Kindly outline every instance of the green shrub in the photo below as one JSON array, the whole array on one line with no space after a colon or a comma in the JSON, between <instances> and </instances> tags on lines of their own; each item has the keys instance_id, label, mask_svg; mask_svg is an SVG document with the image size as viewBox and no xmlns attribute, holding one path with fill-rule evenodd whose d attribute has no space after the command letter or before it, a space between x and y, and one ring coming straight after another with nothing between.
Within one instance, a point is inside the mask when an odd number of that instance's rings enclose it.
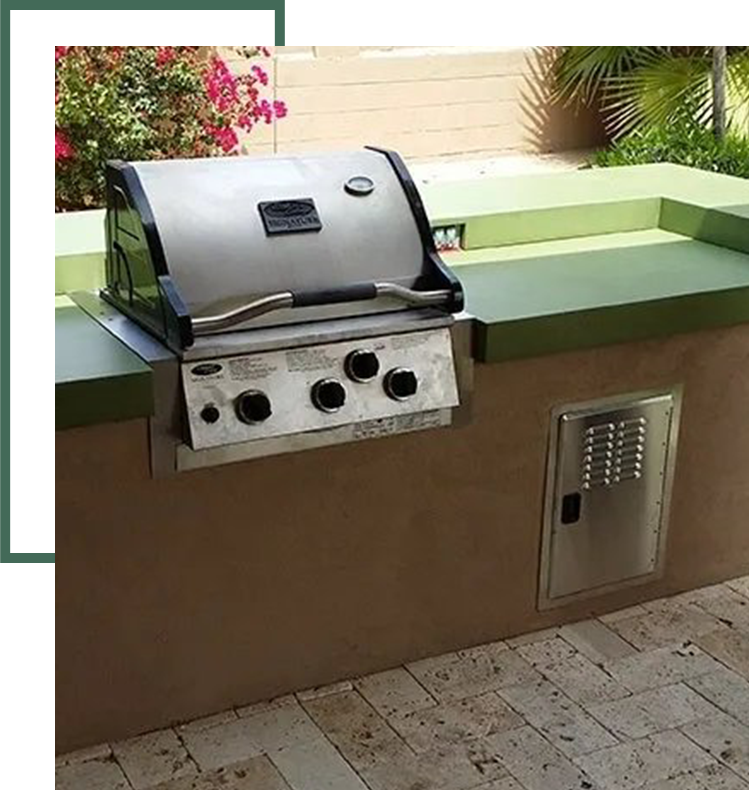
<instances>
[{"instance_id":1,"label":"green shrub","mask_svg":"<svg viewBox=\"0 0 749 790\"><path fill-rule=\"evenodd\" d=\"M710 130L695 123L683 122L653 127L640 131L633 132L614 143L611 147L596 154L591 162L593 166L603 167L668 162L749 179L749 138L729 133L723 140L718 140Z\"/></svg>"},{"instance_id":2,"label":"green shrub","mask_svg":"<svg viewBox=\"0 0 749 790\"><path fill-rule=\"evenodd\" d=\"M105 204L105 162L109 159L143 160L234 155L243 150L242 140L257 126L286 116L286 104L270 95L269 74L260 63L271 55L267 47L235 47L243 56L256 61L235 75L217 54L196 46L55 46L55 205L57 211L84 209Z\"/></svg>"}]
</instances>

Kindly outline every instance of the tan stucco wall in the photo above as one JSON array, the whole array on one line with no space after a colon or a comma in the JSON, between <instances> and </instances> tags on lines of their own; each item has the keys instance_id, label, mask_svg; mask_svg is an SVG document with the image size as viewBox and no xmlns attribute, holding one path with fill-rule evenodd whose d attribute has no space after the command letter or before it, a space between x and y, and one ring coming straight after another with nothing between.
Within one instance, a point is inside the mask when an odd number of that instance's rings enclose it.
<instances>
[{"instance_id":1,"label":"tan stucco wall","mask_svg":"<svg viewBox=\"0 0 749 790\"><path fill-rule=\"evenodd\" d=\"M485 156L509 151L544 152L591 147L603 139L602 130L594 112L576 113L551 105L548 74L551 60L550 48L465 47L277 47L272 66L272 88L275 96L288 102L290 116L275 124L255 130L249 141L248 153L287 152L349 148L371 143L394 148L410 158ZM248 69L245 61L225 52L233 68Z\"/></svg>"},{"instance_id":2,"label":"tan stucco wall","mask_svg":"<svg viewBox=\"0 0 749 790\"><path fill-rule=\"evenodd\" d=\"M501 364L476 366L475 416L469 427L403 436L259 460L157 480L149 479L147 425L141 420L56 433L56 602L57 734L59 750L112 740L287 692L393 666L414 659L501 638L749 572L749 419L749 325ZM536 611L544 475L550 409L557 404L674 385L684 384L684 398L664 578L542 614Z\"/></svg>"}]
</instances>

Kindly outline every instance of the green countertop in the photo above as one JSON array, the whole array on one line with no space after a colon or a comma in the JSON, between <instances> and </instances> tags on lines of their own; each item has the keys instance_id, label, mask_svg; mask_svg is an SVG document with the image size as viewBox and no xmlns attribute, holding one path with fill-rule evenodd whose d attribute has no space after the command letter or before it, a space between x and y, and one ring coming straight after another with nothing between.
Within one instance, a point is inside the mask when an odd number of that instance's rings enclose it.
<instances>
[{"instance_id":1,"label":"green countertop","mask_svg":"<svg viewBox=\"0 0 749 790\"><path fill-rule=\"evenodd\" d=\"M151 415L153 411L152 374L150 367L92 319L76 305L69 301L61 303L55 310L56 378L55 394L56 402L56 428L60 429Z\"/></svg>"},{"instance_id":2,"label":"green countertop","mask_svg":"<svg viewBox=\"0 0 749 790\"><path fill-rule=\"evenodd\" d=\"M421 190L433 226L461 224L464 250L444 256L463 282L468 310L475 316L476 359L489 362L663 336L749 321L749 181L666 164L516 177L499 177L422 185ZM56 310L57 426L64 427L151 414L150 368L78 308L59 299ZM103 256L103 212L90 212L88 216L66 215L57 217L57 292L99 286Z\"/></svg>"},{"instance_id":3,"label":"green countertop","mask_svg":"<svg viewBox=\"0 0 749 790\"><path fill-rule=\"evenodd\" d=\"M749 255L658 229L588 237L582 245L577 239L474 251L449 255L465 287L468 309L476 318L476 357L482 361L498 361L620 342L663 337L677 333L749 321Z\"/></svg>"},{"instance_id":4,"label":"green countertop","mask_svg":"<svg viewBox=\"0 0 749 790\"><path fill-rule=\"evenodd\" d=\"M462 225L463 251L444 255L464 283L467 308L476 318L476 359L491 362L628 341L648 339L749 321L749 181L667 164L435 184L423 191L433 225Z\"/></svg>"}]
</instances>

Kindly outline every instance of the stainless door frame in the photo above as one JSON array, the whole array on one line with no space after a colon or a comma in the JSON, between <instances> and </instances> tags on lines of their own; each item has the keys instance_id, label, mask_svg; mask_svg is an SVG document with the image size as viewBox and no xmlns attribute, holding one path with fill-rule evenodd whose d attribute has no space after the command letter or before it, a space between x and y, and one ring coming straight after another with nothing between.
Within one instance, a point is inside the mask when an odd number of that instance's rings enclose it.
<instances>
[{"instance_id":1,"label":"stainless door frame","mask_svg":"<svg viewBox=\"0 0 749 790\"><path fill-rule=\"evenodd\" d=\"M544 490L541 550L539 565L537 602L539 611L555 608L581 600L604 595L617 590L639 585L662 577L665 566L665 553L667 538L683 396L683 385L679 384L671 387L625 393L584 401L561 404L552 408L550 417ZM654 570L647 574L568 595L553 598L549 598L550 568L556 475L559 456L560 419L564 413L572 411L583 414L624 406L632 401L670 394L673 398L673 409L669 431L664 480L657 561Z\"/></svg>"}]
</instances>

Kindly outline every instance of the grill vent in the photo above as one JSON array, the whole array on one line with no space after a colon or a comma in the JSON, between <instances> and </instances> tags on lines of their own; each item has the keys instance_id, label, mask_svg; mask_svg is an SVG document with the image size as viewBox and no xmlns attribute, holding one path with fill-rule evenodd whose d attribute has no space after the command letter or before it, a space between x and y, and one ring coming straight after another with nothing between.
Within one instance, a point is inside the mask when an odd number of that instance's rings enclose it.
<instances>
[{"instance_id":1,"label":"grill vent","mask_svg":"<svg viewBox=\"0 0 749 790\"><path fill-rule=\"evenodd\" d=\"M581 473L583 490L599 487L609 487L627 481L641 479L647 432L647 420L644 416L615 422L604 422L588 427L583 436L582 468Z\"/></svg>"}]
</instances>

